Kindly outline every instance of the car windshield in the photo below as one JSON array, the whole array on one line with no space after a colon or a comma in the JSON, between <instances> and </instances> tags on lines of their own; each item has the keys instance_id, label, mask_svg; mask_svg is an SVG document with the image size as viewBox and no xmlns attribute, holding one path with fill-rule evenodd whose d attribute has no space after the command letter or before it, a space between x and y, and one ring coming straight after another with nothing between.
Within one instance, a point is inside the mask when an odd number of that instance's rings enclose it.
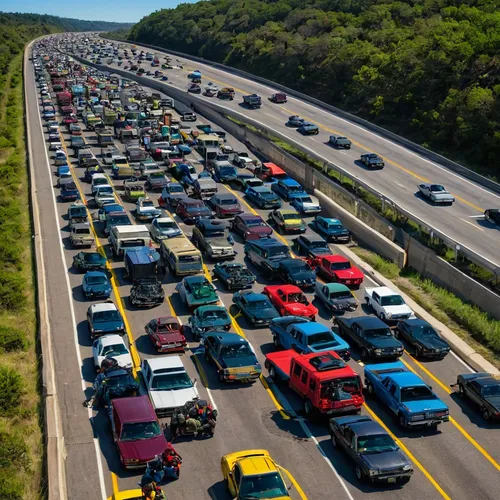
<instances>
[{"instance_id":1,"label":"car windshield","mask_svg":"<svg viewBox=\"0 0 500 500\"><path fill-rule=\"evenodd\" d=\"M290 256L288 246L275 246L277 247L268 248L267 251L267 258L271 260L281 260Z\"/></svg>"},{"instance_id":2,"label":"car windshield","mask_svg":"<svg viewBox=\"0 0 500 500\"><path fill-rule=\"evenodd\" d=\"M164 230L168 229L172 229L176 227L176 224L172 221L168 221L170 222L159 222L157 223L160 228Z\"/></svg>"},{"instance_id":3,"label":"car windshield","mask_svg":"<svg viewBox=\"0 0 500 500\"><path fill-rule=\"evenodd\" d=\"M235 205L239 202L236 199L226 198L219 200L220 205Z\"/></svg>"},{"instance_id":4,"label":"car windshield","mask_svg":"<svg viewBox=\"0 0 500 500\"><path fill-rule=\"evenodd\" d=\"M126 348L123 344L119 344L115 345L110 345L104 346L100 354L102 356L115 356L127 354L128 352Z\"/></svg>"},{"instance_id":5,"label":"car windshield","mask_svg":"<svg viewBox=\"0 0 500 500\"><path fill-rule=\"evenodd\" d=\"M397 450L397 446L393 440L389 435L385 434L378 435L359 436L357 440L357 452L364 454L372 454L388 452Z\"/></svg>"},{"instance_id":6,"label":"car windshield","mask_svg":"<svg viewBox=\"0 0 500 500\"><path fill-rule=\"evenodd\" d=\"M261 499L268 499L288 496L288 491L279 473L274 472L269 474L259 475L243 476L241 482L239 496L242 500Z\"/></svg>"},{"instance_id":7,"label":"car windshield","mask_svg":"<svg viewBox=\"0 0 500 500\"><path fill-rule=\"evenodd\" d=\"M182 187L183 186L177 185L170 185L169 188L169 192L172 193L183 193L184 191Z\"/></svg>"},{"instance_id":8,"label":"car windshield","mask_svg":"<svg viewBox=\"0 0 500 500\"><path fill-rule=\"evenodd\" d=\"M247 344L241 343L242 344L237 344L225 346L221 347L220 354L221 357L226 357L230 358L239 357L244 357L253 354L251 350Z\"/></svg>"},{"instance_id":9,"label":"car windshield","mask_svg":"<svg viewBox=\"0 0 500 500\"><path fill-rule=\"evenodd\" d=\"M418 325L419 326L415 326L411 327L411 330L414 335L425 337L434 337L438 335L436 331L431 327L430 326Z\"/></svg>"},{"instance_id":10,"label":"car windshield","mask_svg":"<svg viewBox=\"0 0 500 500\"><path fill-rule=\"evenodd\" d=\"M264 310L269 309L270 305L270 303L266 300L257 300L253 301L249 301L248 304L248 309L253 310Z\"/></svg>"},{"instance_id":11,"label":"car windshield","mask_svg":"<svg viewBox=\"0 0 500 500\"><path fill-rule=\"evenodd\" d=\"M249 219L245 220L245 225L248 227L254 227L265 226L265 224L263 220L259 218L254 218L256 219Z\"/></svg>"},{"instance_id":12,"label":"car windshield","mask_svg":"<svg viewBox=\"0 0 500 500\"><path fill-rule=\"evenodd\" d=\"M316 333L316 334L308 336L307 339L307 345L314 345L326 343L330 343L335 340L333 336L329 331L325 331L325 332Z\"/></svg>"},{"instance_id":13,"label":"car windshield","mask_svg":"<svg viewBox=\"0 0 500 500\"><path fill-rule=\"evenodd\" d=\"M415 387L409 387L401 388L401 402L405 402L418 401L423 400L436 399L436 397L430 389L426 386L417 386Z\"/></svg>"},{"instance_id":14,"label":"car windshield","mask_svg":"<svg viewBox=\"0 0 500 500\"><path fill-rule=\"evenodd\" d=\"M447 190L441 185L431 185L430 188L431 191L434 192L443 192Z\"/></svg>"},{"instance_id":15,"label":"car windshield","mask_svg":"<svg viewBox=\"0 0 500 500\"><path fill-rule=\"evenodd\" d=\"M391 332L389 328L377 328L375 329L369 329L364 331L365 336L368 337L373 338L384 337L388 337L392 336Z\"/></svg>"},{"instance_id":16,"label":"car windshield","mask_svg":"<svg viewBox=\"0 0 500 500\"><path fill-rule=\"evenodd\" d=\"M120 215L122 216L118 216L110 217L108 219L108 224L111 225L131 225L131 222L127 215Z\"/></svg>"},{"instance_id":17,"label":"car windshield","mask_svg":"<svg viewBox=\"0 0 500 500\"><path fill-rule=\"evenodd\" d=\"M350 262L332 262L330 268L330 269L335 270L346 270L351 268L351 266Z\"/></svg>"},{"instance_id":18,"label":"car windshield","mask_svg":"<svg viewBox=\"0 0 500 500\"><path fill-rule=\"evenodd\" d=\"M99 253L87 253L85 254L84 255L84 259L86 262L95 263L101 262L103 258L102 257Z\"/></svg>"},{"instance_id":19,"label":"car windshield","mask_svg":"<svg viewBox=\"0 0 500 500\"><path fill-rule=\"evenodd\" d=\"M223 167L219 168L219 172L223 175L237 175L237 171L235 167L231 167L227 166L229 167Z\"/></svg>"},{"instance_id":20,"label":"car windshield","mask_svg":"<svg viewBox=\"0 0 500 500\"><path fill-rule=\"evenodd\" d=\"M332 299L348 299L352 297L351 293L348 291L340 291L336 292L331 292L329 297Z\"/></svg>"},{"instance_id":21,"label":"car windshield","mask_svg":"<svg viewBox=\"0 0 500 500\"><path fill-rule=\"evenodd\" d=\"M179 372L175 373L169 373L154 375L151 385L151 389L160 390L175 390L184 389L188 388L193 387L193 383L186 372Z\"/></svg>"},{"instance_id":22,"label":"car windshield","mask_svg":"<svg viewBox=\"0 0 500 500\"><path fill-rule=\"evenodd\" d=\"M405 303L403 299L400 295L393 295L389 296L381 297L381 305L384 306L393 306L404 305Z\"/></svg>"},{"instance_id":23,"label":"car windshield","mask_svg":"<svg viewBox=\"0 0 500 500\"><path fill-rule=\"evenodd\" d=\"M327 227L328 229L333 231L334 230L339 231L337 230L341 230L344 228L339 224L327 224Z\"/></svg>"},{"instance_id":24,"label":"car windshield","mask_svg":"<svg viewBox=\"0 0 500 500\"><path fill-rule=\"evenodd\" d=\"M219 319L223 320L227 318L227 314L226 311L220 310L212 310L208 311L204 311L202 315L202 319L206 321L214 321Z\"/></svg>"},{"instance_id":25,"label":"car windshield","mask_svg":"<svg viewBox=\"0 0 500 500\"><path fill-rule=\"evenodd\" d=\"M104 276L87 276L86 280L88 284L93 285L105 284L107 282L107 278Z\"/></svg>"},{"instance_id":26,"label":"car windshield","mask_svg":"<svg viewBox=\"0 0 500 500\"><path fill-rule=\"evenodd\" d=\"M143 207L154 207L154 205L153 201L149 200L145 201L143 201L142 204Z\"/></svg>"},{"instance_id":27,"label":"car windshield","mask_svg":"<svg viewBox=\"0 0 500 500\"><path fill-rule=\"evenodd\" d=\"M118 311L116 310L110 310L106 311L96 312L93 315L93 320L95 323L113 321L121 321L121 317Z\"/></svg>"},{"instance_id":28,"label":"car windshield","mask_svg":"<svg viewBox=\"0 0 500 500\"><path fill-rule=\"evenodd\" d=\"M161 435L162 431L160 426L157 421L153 421L149 422L124 423L120 438L121 441L129 441L146 440Z\"/></svg>"},{"instance_id":29,"label":"car windshield","mask_svg":"<svg viewBox=\"0 0 500 500\"><path fill-rule=\"evenodd\" d=\"M313 203L312 199L309 197L302 197L299 199L301 203Z\"/></svg>"},{"instance_id":30,"label":"car windshield","mask_svg":"<svg viewBox=\"0 0 500 500\"><path fill-rule=\"evenodd\" d=\"M309 244L310 249L316 252L321 251L330 252L330 250L328 246L325 242L318 241L316 242L310 242L310 246Z\"/></svg>"},{"instance_id":31,"label":"car windshield","mask_svg":"<svg viewBox=\"0 0 500 500\"><path fill-rule=\"evenodd\" d=\"M307 263L297 259L297 262L290 266L289 269L290 274L297 274L305 272L312 271L311 270Z\"/></svg>"},{"instance_id":32,"label":"car windshield","mask_svg":"<svg viewBox=\"0 0 500 500\"><path fill-rule=\"evenodd\" d=\"M482 388L482 395L485 397L500 396L500 385L490 385Z\"/></svg>"}]
</instances>

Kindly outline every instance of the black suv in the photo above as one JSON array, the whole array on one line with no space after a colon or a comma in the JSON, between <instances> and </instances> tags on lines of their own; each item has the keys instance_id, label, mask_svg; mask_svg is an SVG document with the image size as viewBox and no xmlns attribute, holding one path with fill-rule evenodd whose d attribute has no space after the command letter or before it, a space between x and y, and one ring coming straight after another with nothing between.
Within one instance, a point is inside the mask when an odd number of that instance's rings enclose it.
<instances>
[{"instance_id":1,"label":"black suv","mask_svg":"<svg viewBox=\"0 0 500 500\"><path fill-rule=\"evenodd\" d=\"M264 273L268 275L274 275L278 268L280 261L291 258L290 249L287 245L273 238L260 239L262 240L249 241L245 244L244 249L245 256Z\"/></svg>"}]
</instances>

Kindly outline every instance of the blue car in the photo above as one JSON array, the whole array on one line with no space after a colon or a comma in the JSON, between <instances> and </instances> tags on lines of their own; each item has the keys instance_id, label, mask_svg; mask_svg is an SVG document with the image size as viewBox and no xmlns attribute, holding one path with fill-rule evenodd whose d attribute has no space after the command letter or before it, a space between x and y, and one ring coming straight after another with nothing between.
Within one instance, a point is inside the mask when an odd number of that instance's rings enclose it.
<instances>
[{"instance_id":1,"label":"blue car","mask_svg":"<svg viewBox=\"0 0 500 500\"><path fill-rule=\"evenodd\" d=\"M70 169L68 165L62 165L57 167L57 176L62 177L69 177L71 176Z\"/></svg>"},{"instance_id":2,"label":"blue car","mask_svg":"<svg viewBox=\"0 0 500 500\"><path fill-rule=\"evenodd\" d=\"M342 223L339 219L316 216L312 224L312 228L329 242L337 242L348 243L351 239L351 233L343 227Z\"/></svg>"},{"instance_id":3,"label":"blue car","mask_svg":"<svg viewBox=\"0 0 500 500\"><path fill-rule=\"evenodd\" d=\"M231 328L232 320L225 308L226 307L215 305L200 306L194 311L193 315L189 317L188 321L195 339L199 340L204 334L210 331L227 331Z\"/></svg>"},{"instance_id":4,"label":"blue car","mask_svg":"<svg viewBox=\"0 0 500 500\"><path fill-rule=\"evenodd\" d=\"M288 201L293 198L299 196L307 195L302 185L293 179L291 178L286 178L272 184L272 190L286 201Z\"/></svg>"},{"instance_id":5,"label":"blue car","mask_svg":"<svg viewBox=\"0 0 500 500\"><path fill-rule=\"evenodd\" d=\"M252 325L257 326L266 326L275 318L279 317L279 314L277 310L272 304L266 295L254 292L251 290L242 290L233 295L232 301Z\"/></svg>"},{"instance_id":6,"label":"blue car","mask_svg":"<svg viewBox=\"0 0 500 500\"><path fill-rule=\"evenodd\" d=\"M86 298L104 298L106 299L110 297L112 290L111 285L106 273L98 271L89 271L84 275L82 285L83 292Z\"/></svg>"},{"instance_id":7,"label":"blue car","mask_svg":"<svg viewBox=\"0 0 500 500\"><path fill-rule=\"evenodd\" d=\"M229 165L221 165L223 166L215 165L213 177L216 182L225 183L232 181L238 181L239 173L237 168L233 166Z\"/></svg>"},{"instance_id":8,"label":"blue car","mask_svg":"<svg viewBox=\"0 0 500 500\"><path fill-rule=\"evenodd\" d=\"M272 319L269 326L273 337L273 342L277 348L289 349L293 348L305 354L316 352L320 352L333 350L342 358L347 361L351 358L350 350L350 346L340 337L325 325L311 321L305 317L287 316Z\"/></svg>"},{"instance_id":9,"label":"blue car","mask_svg":"<svg viewBox=\"0 0 500 500\"><path fill-rule=\"evenodd\" d=\"M281 208L281 200L269 187L265 186L259 186L255 187L248 187L245 193L245 197L251 202L258 207L262 209L268 209Z\"/></svg>"},{"instance_id":10,"label":"blue car","mask_svg":"<svg viewBox=\"0 0 500 500\"><path fill-rule=\"evenodd\" d=\"M88 309L87 314L87 320L90 332L91 339L93 340L98 337L107 333L116 333L122 335L125 333L125 327L123 319L115 304L111 301L108 301L91 305Z\"/></svg>"},{"instance_id":11,"label":"blue car","mask_svg":"<svg viewBox=\"0 0 500 500\"><path fill-rule=\"evenodd\" d=\"M319 127L316 125L308 122L304 122L297 128L298 132L299 132L304 135L315 135L319 134Z\"/></svg>"},{"instance_id":12,"label":"blue car","mask_svg":"<svg viewBox=\"0 0 500 500\"><path fill-rule=\"evenodd\" d=\"M102 222L106 222L108 213L126 212L124 207L121 205L117 203L111 203L113 204L108 204L103 206L103 207L98 210L97 215L98 220Z\"/></svg>"}]
</instances>

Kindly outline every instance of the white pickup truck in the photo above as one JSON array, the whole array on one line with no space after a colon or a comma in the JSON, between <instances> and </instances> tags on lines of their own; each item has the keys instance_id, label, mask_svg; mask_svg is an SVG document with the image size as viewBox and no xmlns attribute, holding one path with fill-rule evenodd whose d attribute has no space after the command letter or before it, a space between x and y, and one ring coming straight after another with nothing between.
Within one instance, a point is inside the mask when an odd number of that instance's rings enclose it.
<instances>
[{"instance_id":1,"label":"white pickup truck","mask_svg":"<svg viewBox=\"0 0 500 500\"><path fill-rule=\"evenodd\" d=\"M191 380L184 367L180 356L160 356L153 358L143 360L140 372L151 401L156 413L158 417L164 417L172 414L175 408L179 408L183 406L188 402L200 397L196 387L196 381Z\"/></svg>"},{"instance_id":2,"label":"white pickup truck","mask_svg":"<svg viewBox=\"0 0 500 500\"><path fill-rule=\"evenodd\" d=\"M364 294L364 298L368 306L373 309L376 315L382 320L388 323L391 323L410 318L415 318L415 314L405 302L401 295L387 287L376 287L372 288L366 288Z\"/></svg>"}]
</instances>

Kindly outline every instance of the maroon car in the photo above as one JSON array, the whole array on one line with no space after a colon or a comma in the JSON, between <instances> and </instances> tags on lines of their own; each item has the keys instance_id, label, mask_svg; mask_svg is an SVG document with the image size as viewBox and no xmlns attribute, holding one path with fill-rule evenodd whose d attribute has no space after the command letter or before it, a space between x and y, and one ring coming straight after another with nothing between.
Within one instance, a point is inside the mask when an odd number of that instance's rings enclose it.
<instances>
[{"instance_id":1,"label":"maroon car","mask_svg":"<svg viewBox=\"0 0 500 500\"><path fill-rule=\"evenodd\" d=\"M157 455L162 454L167 447L167 442L148 395L141 396L113 399L111 403L111 423L114 439L118 447L121 462L125 468L142 468Z\"/></svg>"},{"instance_id":2,"label":"maroon car","mask_svg":"<svg viewBox=\"0 0 500 500\"><path fill-rule=\"evenodd\" d=\"M286 94L282 93L274 93L269 99L271 102L276 103L285 103L287 102L287 98Z\"/></svg>"},{"instance_id":3,"label":"maroon car","mask_svg":"<svg viewBox=\"0 0 500 500\"><path fill-rule=\"evenodd\" d=\"M231 224L231 230L241 235L244 240L255 240L270 237L274 230L258 215L246 214L242 214L235 217Z\"/></svg>"},{"instance_id":4,"label":"maroon car","mask_svg":"<svg viewBox=\"0 0 500 500\"><path fill-rule=\"evenodd\" d=\"M205 204L202 200L199 200L188 198L179 201L176 210L176 214L180 216L186 224L194 224L197 220L202 219L208 219L213 218L212 212Z\"/></svg>"},{"instance_id":5,"label":"maroon car","mask_svg":"<svg viewBox=\"0 0 500 500\"><path fill-rule=\"evenodd\" d=\"M175 317L160 317L152 320L145 326L145 330L155 347L159 353L165 353L179 351L184 352L187 343L183 333L183 327Z\"/></svg>"},{"instance_id":6,"label":"maroon car","mask_svg":"<svg viewBox=\"0 0 500 500\"><path fill-rule=\"evenodd\" d=\"M243 213L243 211L237 199L234 195L227 193L217 193L207 202L210 207L214 210L217 217L221 219L227 218L231 218Z\"/></svg>"}]
</instances>

